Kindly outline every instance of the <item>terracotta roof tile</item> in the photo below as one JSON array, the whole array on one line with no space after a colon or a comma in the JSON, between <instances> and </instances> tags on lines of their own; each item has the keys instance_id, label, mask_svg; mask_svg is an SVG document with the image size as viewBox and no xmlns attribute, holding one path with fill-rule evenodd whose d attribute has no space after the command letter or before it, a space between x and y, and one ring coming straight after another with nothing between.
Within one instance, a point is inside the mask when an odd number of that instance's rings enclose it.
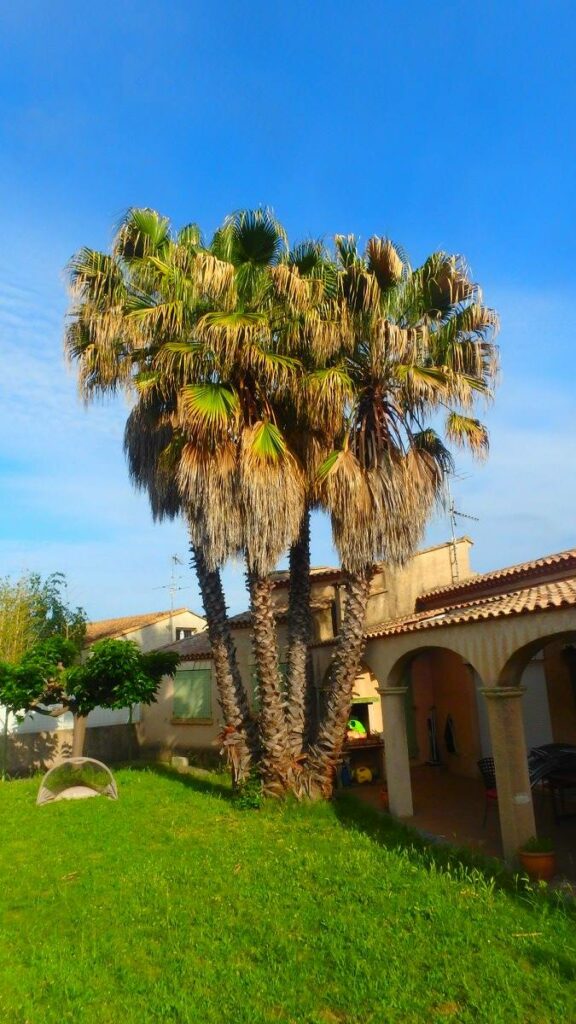
<instances>
[{"instance_id":1,"label":"terracotta roof tile","mask_svg":"<svg viewBox=\"0 0 576 1024\"><path fill-rule=\"evenodd\" d=\"M162 651L173 651L180 654L182 661L203 660L211 659L212 655L207 630L177 641L162 647Z\"/></svg>"},{"instance_id":2,"label":"terracotta roof tile","mask_svg":"<svg viewBox=\"0 0 576 1024\"><path fill-rule=\"evenodd\" d=\"M193 636L176 641L162 647L162 649L180 653L182 660L206 659L211 657L211 650L207 630ZM252 622L251 611L245 611L229 617L228 622L233 629L250 629ZM287 621L287 610L275 610L275 619L278 624ZM325 602L313 602L311 606L313 612L330 606Z\"/></svg>"},{"instance_id":3,"label":"terracotta roof tile","mask_svg":"<svg viewBox=\"0 0 576 1024\"><path fill-rule=\"evenodd\" d=\"M514 585L519 581L525 579L530 587L530 581L543 580L558 573L569 573L576 570L576 549L569 549L565 551L481 574L475 574L460 582L426 591L418 596L418 605L422 608L436 603L436 599L446 596L446 603L453 603L452 598L456 599L460 595L468 594L503 583Z\"/></svg>"},{"instance_id":4,"label":"terracotta roof tile","mask_svg":"<svg viewBox=\"0 0 576 1024\"><path fill-rule=\"evenodd\" d=\"M370 639L453 625L568 607L576 607L576 575L573 578L545 583L541 583L500 594L482 597L455 605L451 604L441 608L435 608L420 612L373 627L365 634L366 639Z\"/></svg>"},{"instance_id":5,"label":"terracotta roof tile","mask_svg":"<svg viewBox=\"0 0 576 1024\"><path fill-rule=\"evenodd\" d=\"M172 615L177 615L187 611L187 608L183 607L172 611L159 611L111 619L100 620L88 623L86 633L86 643L93 643L98 640L110 637L120 636L130 632L153 624Z\"/></svg>"},{"instance_id":6,"label":"terracotta roof tile","mask_svg":"<svg viewBox=\"0 0 576 1024\"><path fill-rule=\"evenodd\" d=\"M318 567L311 567L310 572L310 577L312 581L327 579L339 579L342 575L342 569L339 567L330 567L320 566ZM285 570L280 570L271 573L271 578L275 587L282 587L289 584L289 572Z\"/></svg>"}]
</instances>

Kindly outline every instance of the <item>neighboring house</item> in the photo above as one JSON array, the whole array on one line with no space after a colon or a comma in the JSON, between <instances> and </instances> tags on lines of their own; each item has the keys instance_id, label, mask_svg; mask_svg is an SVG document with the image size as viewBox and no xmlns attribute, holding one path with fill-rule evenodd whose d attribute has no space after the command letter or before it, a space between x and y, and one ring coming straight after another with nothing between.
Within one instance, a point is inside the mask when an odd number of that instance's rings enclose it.
<instances>
[{"instance_id":1,"label":"neighboring house","mask_svg":"<svg viewBox=\"0 0 576 1024\"><path fill-rule=\"evenodd\" d=\"M551 742L576 744L576 549L484 574L474 574L469 565L470 541L465 538L418 552L402 570L376 567L368 606L364 665L355 685L352 712L375 731L384 733L387 781L391 810L402 817L412 815L411 768L438 759L451 774L471 777L478 775L477 762L481 756L495 756L504 854L510 856L535 829L532 798L527 766L527 749ZM161 754L216 749L222 724L207 634L202 633L171 645L183 658L174 678L162 681L156 704L144 709L138 731L142 746ZM311 574L315 634L312 655L319 702L343 608L342 574L338 568L317 568ZM258 706L248 612L230 618L241 672L255 713ZM274 574L281 672L286 660L287 573ZM444 800L439 776L438 800ZM431 731L436 734L436 748L430 742Z\"/></svg>"},{"instance_id":2,"label":"neighboring house","mask_svg":"<svg viewBox=\"0 0 576 1024\"><path fill-rule=\"evenodd\" d=\"M169 611L161 611L87 623L86 647L101 639L115 638L135 641L144 652L159 648L185 637L190 637L205 629L205 619L185 607ZM10 720L9 769L14 771L48 767L61 757L70 755L73 721L70 712L55 719L36 713L28 713L21 725L14 719ZM99 708L90 714L87 721L86 754L110 761L122 759L128 752L128 710L108 710ZM132 717L134 722L139 722L141 709L136 705Z\"/></svg>"}]
</instances>

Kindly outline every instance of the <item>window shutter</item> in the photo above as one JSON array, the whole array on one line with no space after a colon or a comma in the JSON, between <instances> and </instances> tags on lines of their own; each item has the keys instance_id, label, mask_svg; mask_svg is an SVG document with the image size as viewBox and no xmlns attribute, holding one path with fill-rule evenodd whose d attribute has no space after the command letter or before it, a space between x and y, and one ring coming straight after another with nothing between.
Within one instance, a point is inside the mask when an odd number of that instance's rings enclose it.
<instances>
[{"instance_id":1,"label":"window shutter","mask_svg":"<svg viewBox=\"0 0 576 1024\"><path fill-rule=\"evenodd\" d=\"M173 718L187 721L194 720L212 720L212 675L211 668L196 668L188 670L176 670L174 681Z\"/></svg>"}]
</instances>

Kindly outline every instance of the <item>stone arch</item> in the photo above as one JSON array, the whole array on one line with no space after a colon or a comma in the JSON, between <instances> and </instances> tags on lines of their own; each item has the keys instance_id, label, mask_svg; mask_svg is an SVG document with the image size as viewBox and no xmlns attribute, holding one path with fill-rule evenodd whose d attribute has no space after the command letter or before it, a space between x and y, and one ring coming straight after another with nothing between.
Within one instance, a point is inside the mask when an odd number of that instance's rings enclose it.
<instances>
[{"instance_id":1,"label":"stone arch","mask_svg":"<svg viewBox=\"0 0 576 1024\"><path fill-rule=\"evenodd\" d=\"M515 686L519 685L523 671L536 654L553 642L564 642L567 646L576 645L576 627L571 630L552 631L539 635L528 641L512 653L502 667L498 681L498 686Z\"/></svg>"},{"instance_id":2,"label":"stone arch","mask_svg":"<svg viewBox=\"0 0 576 1024\"><path fill-rule=\"evenodd\" d=\"M458 650L452 645L440 642L433 643L428 638L426 642L410 648L398 657L389 669L386 684L392 686L397 686L401 685L407 668L415 659L432 651L445 651L458 658L477 673L478 677L482 680L482 673L470 660L464 650ZM438 642L443 638L439 637Z\"/></svg>"},{"instance_id":3,"label":"stone arch","mask_svg":"<svg viewBox=\"0 0 576 1024\"><path fill-rule=\"evenodd\" d=\"M426 764L442 764L451 774L471 778L478 778L478 761L491 751L487 714L483 698L480 693L485 681L478 670L461 652L440 642L429 643L434 637L426 644L405 651L391 667L388 677L388 686L406 690L405 704L406 726L409 757L413 767Z\"/></svg>"}]
</instances>

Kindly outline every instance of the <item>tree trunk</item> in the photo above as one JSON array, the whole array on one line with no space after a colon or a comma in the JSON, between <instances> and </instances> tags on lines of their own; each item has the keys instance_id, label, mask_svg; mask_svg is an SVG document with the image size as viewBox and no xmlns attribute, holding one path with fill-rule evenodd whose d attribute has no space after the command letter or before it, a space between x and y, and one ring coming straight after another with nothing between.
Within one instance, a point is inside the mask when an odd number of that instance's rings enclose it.
<instances>
[{"instance_id":1,"label":"tree trunk","mask_svg":"<svg viewBox=\"0 0 576 1024\"><path fill-rule=\"evenodd\" d=\"M72 748L72 757L82 757L83 755L86 731L87 716L84 716L75 714L74 717L73 733Z\"/></svg>"},{"instance_id":2,"label":"tree trunk","mask_svg":"<svg viewBox=\"0 0 576 1024\"><path fill-rule=\"evenodd\" d=\"M332 795L336 770L341 755L352 698L354 683L360 669L364 646L363 629L372 573L371 567L359 573L346 575L345 580L346 603L343 623L330 665L326 709L320 725L317 740L310 752L306 770L301 781L303 789L313 798L321 797L328 798Z\"/></svg>"},{"instance_id":3,"label":"tree trunk","mask_svg":"<svg viewBox=\"0 0 576 1024\"><path fill-rule=\"evenodd\" d=\"M310 735L314 714L312 666L309 646L312 640L313 630L311 606L310 559L310 511L307 507L302 521L299 538L290 550L290 575L288 621L288 727L290 751L295 758L300 756Z\"/></svg>"},{"instance_id":4,"label":"tree trunk","mask_svg":"<svg viewBox=\"0 0 576 1024\"><path fill-rule=\"evenodd\" d=\"M219 701L225 722L223 744L232 773L232 780L235 787L242 784L248 776L257 752L257 735L251 719L247 695L238 667L234 643L228 622L226 604L219 571L208 569L203 553L200 548L191 545L192 562L195 568L207 621L207 629L213 657Z\"/></svg>"},{"instance_id":5,"label":"tree trunk","mask_svg":"<svg viewBox=\"0 0 576 1024\"><path fill-rule=\"evenodd\" d=\"M7 707L3 707L4 717L2 735L2 759L1 776L2 782L6 780L8 769L8 738L9 712Z\"/></svg>"},{"instance_id":6,"label":"tree trunk","mask_svg":"<svg viewBox=\"0 0 576 1024\"><path fill-rule=\"evenodd\" d=\"M251 600L253 627L253 646L256 664L260 698L260 734L262 749L260 765L262 776L263 790L266 795L279 797L284 794L290 780L292 761L290 755L284 696L281 691L276 631L272 597L272 583L270 579L248 572L248 578Z\"/></svg>"}]
</instances>

